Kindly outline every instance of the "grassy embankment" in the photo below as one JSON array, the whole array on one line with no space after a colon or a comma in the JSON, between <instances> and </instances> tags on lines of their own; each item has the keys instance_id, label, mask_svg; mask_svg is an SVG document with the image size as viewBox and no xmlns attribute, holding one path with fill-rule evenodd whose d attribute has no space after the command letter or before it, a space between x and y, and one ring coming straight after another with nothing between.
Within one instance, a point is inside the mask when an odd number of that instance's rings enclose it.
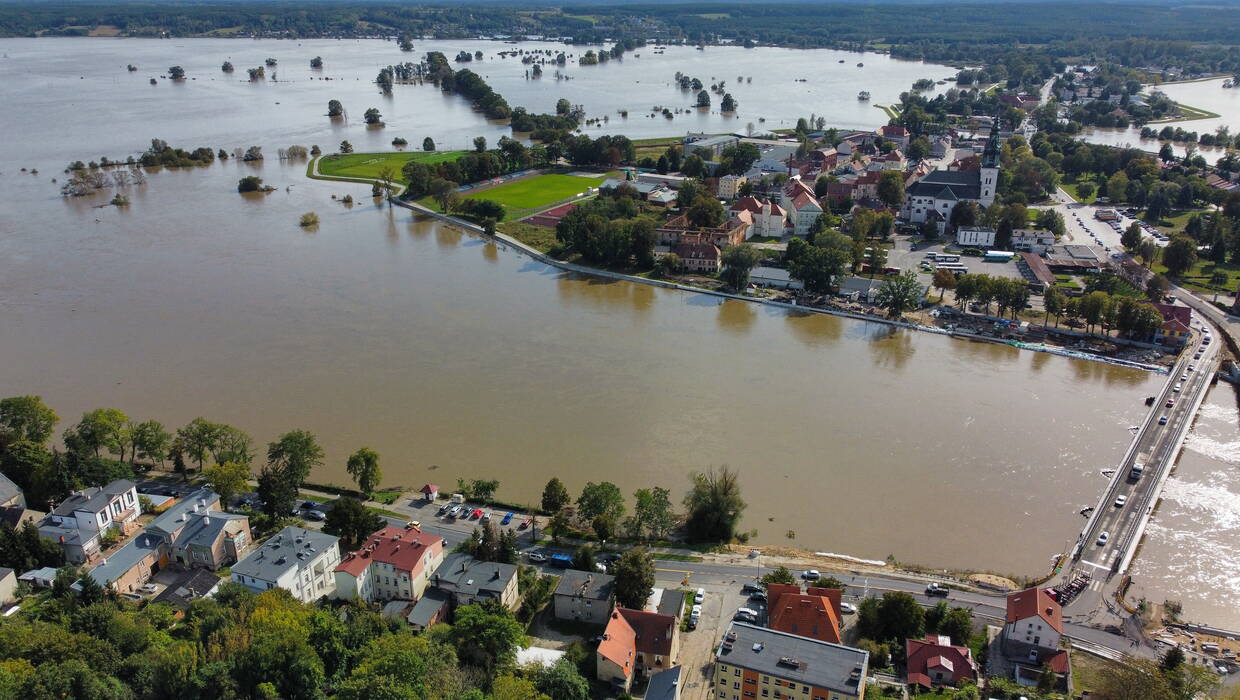
<instances>
[{"instance_id":1,"label":"grassy embankment","mask_svg":"<svg viewBox=\"0 0 1240 700\"><path fill-rule=\"evenodd\" d=\"M400 171L406 163L413 161L429 164L435 164L457 160L467 151L398 151L396 152L337 154L322 155L318 160L318 169L320 174L328 178L370 183L378 179L383 168L391 168L394 172L396 181L405 183ZM312 165L308 170L308 174L313 172Z\"/></svg>"}]
</instances>

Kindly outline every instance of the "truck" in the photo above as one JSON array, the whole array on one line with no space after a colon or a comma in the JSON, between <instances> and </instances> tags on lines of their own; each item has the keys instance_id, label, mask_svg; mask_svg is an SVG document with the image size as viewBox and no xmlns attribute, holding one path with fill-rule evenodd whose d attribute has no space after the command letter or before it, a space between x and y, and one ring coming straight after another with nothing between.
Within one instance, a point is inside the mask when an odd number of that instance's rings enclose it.
<instances>
[{"instance_id":1,"label":"truck","mask_svg":"<svg viewBox=\"0 0 1240 700\"><path fill-rule=\"evenodd\" d=\"M1134 462L1128 475L1128 480L1131 482L1137 482L1141 477L1144 470L1144 464L1141 462Z\"/></svg>"},{"instance_id":2,"label":"truck","mask_svg":"<svg viewBox=\"0 0 1240 700\"><path fill-rule=\"evenodd\" d=\"M572 567L573 559L570 555L559 553L549 555L549 565L556 568L567 569Z\"/></svg>"}]
</instances>

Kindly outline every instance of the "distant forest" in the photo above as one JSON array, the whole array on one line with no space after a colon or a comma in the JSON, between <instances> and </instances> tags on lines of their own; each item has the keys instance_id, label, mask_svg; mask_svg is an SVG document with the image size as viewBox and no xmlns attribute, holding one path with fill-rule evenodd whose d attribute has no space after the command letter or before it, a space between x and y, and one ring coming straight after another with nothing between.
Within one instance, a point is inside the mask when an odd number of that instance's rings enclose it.
<instances>
[{"instance_id":1,"label":"distant forest","mask_svg":"<svg viewBox=\"0 0 1240 700\"><path fill-rule=\"evenodd\" d=\"M128 36L395 37L555 36L589 44L631 38L672 43L723 43L889 50L895 56L956 63L989 62L997 52L1032 49L1044 55L1097 62L1114 61L1130 66L1178 67L1190 72L1235 71L1240 65L1240 12L1230 6L1171 7L1154 4L1051 3L729 4L604 5L586 4L558 8L503 5L439 7L330 1L315 3L279 3L231 2L191 4L0 3L0 36L86 35L101 26Z\"/></svg>"}]
</instances>

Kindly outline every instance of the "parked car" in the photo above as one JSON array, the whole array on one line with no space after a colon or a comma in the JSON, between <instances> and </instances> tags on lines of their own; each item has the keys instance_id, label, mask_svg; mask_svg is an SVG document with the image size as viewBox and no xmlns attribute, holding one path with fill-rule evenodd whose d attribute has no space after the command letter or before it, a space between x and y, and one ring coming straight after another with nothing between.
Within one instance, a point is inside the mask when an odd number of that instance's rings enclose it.
<instances>
[{"instance_id":1,"label":"parked car","mask_svg":"<svg viewBox=\"0 0 1240 700\"><path fill-rule=\"evenodd\" d=\"M737 610L737 614L746 614L751 616L756 619L760 613L758 611L751 608L746 607L742 607Z\"/></svg>"},{"instance_id":2,"label":"parked car","mask_svg":"<svg viewBox=\"0 0 1240 700\"><path fill-rule=\"evenodd\" d=\"M741 589L743 593L764 592L765 590L760 584L754 583L744 583Z\"/></svg>"},{"instance_id":3,"label":"parked car","mask_svg":"<svg viewBox=\"0 0 1240 700\"><path fill-rule=\"evenodd\" d=\"M698 588L695 593L694 598L694 603L699 604L703 602L705 596L705 592L703 588Z\"/></svg>"},{"instance_id":4,"label":"parked car","mask_svg":"<svg viewBox=\"0 0 1240 700\"><path fill-rule=\"evenodd\" d=\"M535 563L544 563L547 561L547 557L543 554L536 552L532 552L528 554L528 561Z\"/></svg>"},{"instance_id":5,"label":"parked car","mask_svg":"<svg viewBox=\"0 0 1240 700\"><path fill-rule=\"evenodd\" d=\"M757 619L756 615L738 611L733 618L734 621L739 621L751 623L756 623Z\"/></svg>"},{"instance_id":6,"label":"parked car","mask_svg":"<svg viewBox=\"0 0 1240 700\"><path fill-rule=\"evenodd\" d=\"M749 599L751 600L765 602L767 601L767 594L762 591L756 591L749 594Z\"/></svg>"},{"instance_id":7,"label":"parked car","mask_svg":"<svg viewBox=\"0 0 1240 700\"><path fill-rule=\"evenodd\" d=\"M508 525L512 520L514 516L514 512L507 512L501 521L501 525L504 526Z\"/></svg>"},{"instance_id":8,"label":"parked car","mask_svg":"<svg viewBox=\"0 0 1240 700\"><path fill-rule=\"evenodd\" d=\"M144 593L153 594L158 591L158 587L151 583L147 583L142 585L140 590Z\"/></svg>"},{"instance_id":9,"label":"parked car","mask_svg":"<svg viewBox=\"0 0 1240 700\"><path fill-rule=\"evenodd\" d=\"M937 583L931 583L926 586L925 595L935 597L947 597L950 589L947 587Z\"/></svg>"},{"instance_id":10,"label":"parked car","mask_svg":"<svg viewBox=\"0 0 1240 700\"><path fill-rule=\"evenodd\" d=\"M821 574L818 570L814 570L806 570L802 572L801 577L806 580L817 580L821 578Z\"/></svg>"},{"instance_id":11,"label":"parked car","mask_svg":"<svg viewBox=\"0 0 1240 700\"><path fill-rule=\"evenodd\" d=\"M324 521L326 517L325 513L321 511L317 510L308 510L305 514L308 519L316 521Z\"/></svg>"},{"instance_id":12,"label":"parked car","mask_svg":"<svg viewBox=\"0 0 1240 700\"><path fill-rule=\"evenodd\" d=\"M301 503L301 508L304 510L314 510L319 508L320 504L314 501L308 500Z\"/></svg>"},{"instance_id":13,"label":"parked car","mask_svg":"<svg viewBox=\"0 0 1240 700\"><path fill-rule=\"evenodd\" d=\"M469 519L478 519L482 517L483 513L482 509L474 509Z\"/></svg>"},{"instance_id":14,"label":"parked car","mask_svg":"<svg viewBox=\"0 0 1240 700\"><path fill-rule=\"evenodd\" d=\"M441 516L446 514L455 507L452 503L447 503L439 507L437 514Z\"/></svg>"},{"instance_id":15,"label":"parked car","mask_svg":"<svg viewBox=\"0 0 1240 700\"><path fill-rule=\"evenodd\" d=\"M1106 544L1109 540L1109 532L1103 531L1099 536L1096 542L1097 546L1102 546Z\"/></svg>"},{"instance_id":16,"label":"parked car","mask_svg":"<svg viewBox=\"0 0 1240 700\"><path fill-rule=\"evenodd\" d=\"M840 602L840 609L843 614L855 614L857 610L856 606L850 603L844 602Z\"/></svg>"}]
</instances>

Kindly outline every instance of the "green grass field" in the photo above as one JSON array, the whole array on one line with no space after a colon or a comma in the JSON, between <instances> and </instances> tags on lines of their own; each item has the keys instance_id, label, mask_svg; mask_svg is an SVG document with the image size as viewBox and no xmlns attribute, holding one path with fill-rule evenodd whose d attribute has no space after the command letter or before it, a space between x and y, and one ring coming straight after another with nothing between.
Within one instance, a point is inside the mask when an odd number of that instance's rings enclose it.
<instances>
[{"instance_id":1,"label":"green grass field","mask_svg":"<svg viewBox=\"0 0 1240 700\"><path fill-rule=\"evenodd\" d=\"M482 199L494 201L503 205L510 210L510 215L521 210L534 210L585 191L591 187L598 187L607 178L603 177L583 177L555 174L547 174L524 179L466 195L466 199Z\"/></svg>"},{"instance_id":2,"label":"green grass field","mask_svg":"<svg viewBox=\"0 0 1240 700\"><path fill-rule=\"evenodd\" d=\"M358 153L338 155L324 155L319 162L319 171L322 175L329 176L372 179L377 179L381 170L385 167L390 167L395 171L397 180L403 182L400 171L407 162L414 161L431 164L456 160L467 151L406 151L404 152L370 153Z\"/></svg>"}]
</instances>

